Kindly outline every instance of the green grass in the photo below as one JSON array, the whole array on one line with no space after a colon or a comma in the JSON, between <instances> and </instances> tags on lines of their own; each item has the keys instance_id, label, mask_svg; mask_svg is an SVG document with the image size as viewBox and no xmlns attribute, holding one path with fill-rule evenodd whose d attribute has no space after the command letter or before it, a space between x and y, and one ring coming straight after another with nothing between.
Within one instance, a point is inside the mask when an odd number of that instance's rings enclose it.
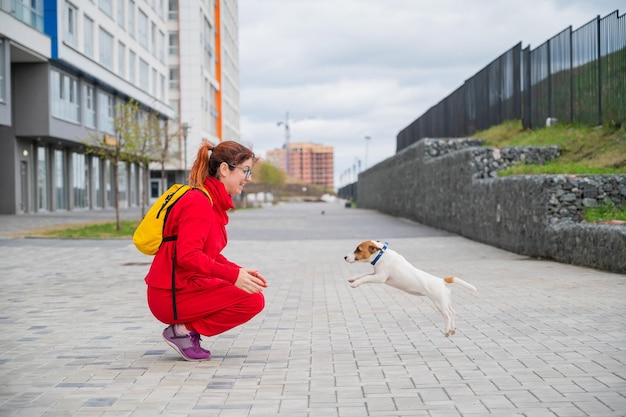
<instances>
[{"instance_id":1,"label":"green grass","mask_svg":"<svg viewBox=\"0 0 626 417\"><path fill-rule=\"evenodd\" d=\"M622 174L626 173L626 169L596 167L581 163L564 163L556 161L557 162L550 162L543 165L524 164L516 165L512 167L504 169L498 172L498 176L521 175L538 175L543 174L554 175L559 174L582 175L605 175Z\"/></svg>"},{"instance_id":2,"label":"green grass","mask_svg":"<svg viewBox=\"0 0 626 417\"><path fill-rule=\"evenodd\" d=\"M594 208L586 208L583 213L584 219L588 222L600 222L612 220L626 221L626 208L620 209L616 208L613 204L606 204L602 206Z\"/></svg>"},{"instance_id":3,"label":"green grass","mask_svg":"<svg viewBox=\"0 0 626 417\"><path fill-rule=\"evenodd\" d=\"M537 174L574 174L578 175L591 174L626 174L626 127L617 128L613 127L594 127L564 124L559 124L549 127L531 130L524 129L520 121L516 120L503 123L471 136L485 139L485 146L507 147L512 146L545 146L556 145L560 147L562 154L560 158L543 165L520 164L500 172L499 176L510 175Z\"/></svg>"},{"instance_id":4,"label":"green grass","mask_svg":"<svg viewBox=\"0 0 626 417\"><path fill-rule=\"evenodd\" d=\"M35 232L32 236L59 238L84 239L104 239L127 238L131 238L140 221L121 221L121 230L116 230L116 222L91 224L79 226L74 226Z\"/></svg>"}]
</instances>

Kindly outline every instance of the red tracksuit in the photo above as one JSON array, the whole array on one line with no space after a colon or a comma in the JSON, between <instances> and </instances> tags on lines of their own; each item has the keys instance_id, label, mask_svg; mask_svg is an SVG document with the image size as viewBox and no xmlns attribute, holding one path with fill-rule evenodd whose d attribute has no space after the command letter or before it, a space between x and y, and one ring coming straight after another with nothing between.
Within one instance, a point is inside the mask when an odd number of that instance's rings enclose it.
<instances>
[{"instance_id":1,"label":"red tracksuit","mask_svg":"<svg viewBox=\"0 0 626 417\"><path fill-rule=\"evenodd\" d=\"M221 253L227 243L226 225L228 221L227 210L233 208L232 198L226 191L223 184L214 177L209 176L203 184L213 199L213 205L201 190L190 190L177 202L171 210L165 225L164 236L178 235L177 241L164 242L155 256L145 280L148 286L147 295L149 308L156 318L166 324L185 323L188 328L206 336L216 335L248 321L263 309L265 301L262 293L250 294L234 286L239 272L240 266L228 261ZM172 267L174 250L176 254L175 280L176 284L176 302L177 320L174 320L172 298Z\"/></svg>"}]
</instances>

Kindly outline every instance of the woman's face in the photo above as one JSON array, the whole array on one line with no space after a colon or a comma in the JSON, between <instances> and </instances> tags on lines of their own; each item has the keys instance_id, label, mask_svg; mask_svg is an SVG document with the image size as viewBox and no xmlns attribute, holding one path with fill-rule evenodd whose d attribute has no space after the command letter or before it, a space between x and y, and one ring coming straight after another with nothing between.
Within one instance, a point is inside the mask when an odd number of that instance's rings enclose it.
<instances>
[{"instance_id":1,"label":"woman's face","mask_svg":"<svg viewBox=\"0 0 626 417\"><path fill-rule=\"evenodd\" d=\"M251 179L253 159L251 158L238 165L232 165L230 167L227 163L223 163L220 167L220 179L223 183L228 194L232 195L241 194L245 186Z\"/></svg>"}]
</instances>

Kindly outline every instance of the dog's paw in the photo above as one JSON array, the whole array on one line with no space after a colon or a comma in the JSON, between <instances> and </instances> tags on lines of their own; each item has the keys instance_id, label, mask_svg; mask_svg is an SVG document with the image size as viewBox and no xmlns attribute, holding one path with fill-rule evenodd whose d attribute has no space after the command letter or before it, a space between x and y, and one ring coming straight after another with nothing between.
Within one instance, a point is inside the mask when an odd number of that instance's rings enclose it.
<instances>
[{"instance_id":1,"label":"dog's paw","mask_svg":"<svg viewBox=\"0 0 626 417\"><path fill-rule=\"evenodd\" d=\"M349 280L348 282L350 283L350 287L355 288L357 288L361 284L358 280L354 279L355 280Z\"/></svg>"},{"instance_id":2,"label":"dog's paw","mask_svg":"<svg viewBox=\"0 0 626 417\"><path fill-rule=\"evenodd\" d=\"M455 334L456 329L452 329L450 330L445 333L445 337L447 337L451 336Z\"/></svg>"}]
</instances>

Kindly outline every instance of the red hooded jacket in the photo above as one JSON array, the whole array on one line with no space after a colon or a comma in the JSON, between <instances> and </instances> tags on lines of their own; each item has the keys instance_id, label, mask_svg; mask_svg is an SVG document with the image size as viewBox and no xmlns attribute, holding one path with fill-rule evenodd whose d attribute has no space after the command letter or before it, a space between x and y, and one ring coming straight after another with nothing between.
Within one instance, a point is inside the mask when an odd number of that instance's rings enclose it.
<instances>
[{"instance_id":1,"label":"red hooded jacket","mask_svg":"<svg viewBox=\"0 0 626 417\"><path fill-rule=\"evenodd\" d=\"M166 221L164 236L178 235L177 240L163 243L156 254L145 280L148 286L163 289L172 289L172 255L176 251L176 270L175 276L177 289L185 288L189 282L211 278L218 278L232 283L236 282L240 267L226 259L221 253L227 243L226 225L228 221L227 210L234 208L231 197L226 191L222 182L210 176L204 181L204 186L211 196L213 204L201 190L190 190L173 206Z\"/></svg>"}]
</instances>

